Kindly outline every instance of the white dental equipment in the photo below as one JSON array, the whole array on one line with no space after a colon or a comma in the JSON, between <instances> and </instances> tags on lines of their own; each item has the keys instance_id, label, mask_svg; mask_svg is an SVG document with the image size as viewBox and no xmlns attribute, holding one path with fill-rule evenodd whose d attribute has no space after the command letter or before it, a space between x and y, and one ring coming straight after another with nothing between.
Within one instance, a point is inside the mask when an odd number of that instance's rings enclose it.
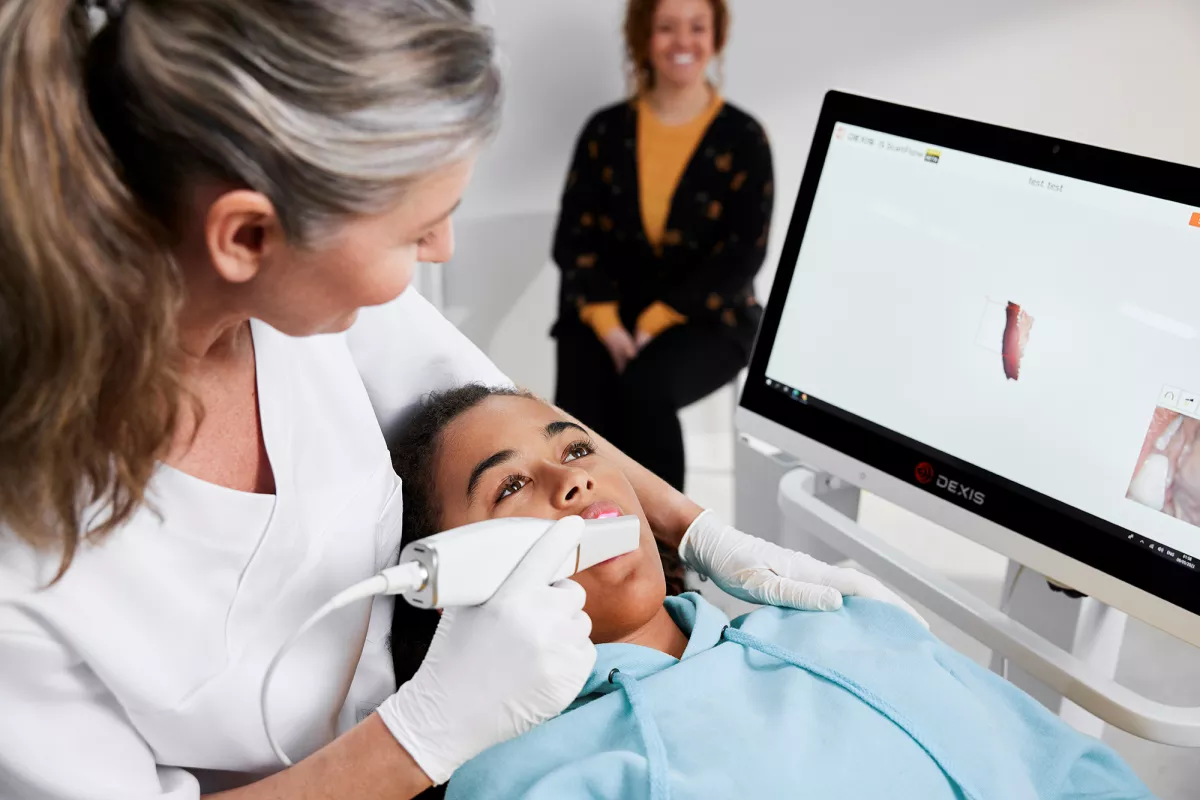
<instances>
[{"instance_id":1,"label":"white dental equipment","mask_svg":"<svg viewBox=\"0 0 1200 800\"><path fill-rule=\"evenodd\" d=\"M492 597L529 551L557 521L531 518L500 518L466 525L410 543L402 550L398 564L344 590L319 609L282 645L265 672L260 701L264 730L274 753L286 767L293 764L271 732L267 709L268 690L274 672L294 643L329 614L362 599L383 595L401 595L413 606L429 609L481 605ZM640 543L641 520L635 515L586 520L580 543L550 580L552 584L593 566L636 550Z\"/></svg>"}]
</instances>

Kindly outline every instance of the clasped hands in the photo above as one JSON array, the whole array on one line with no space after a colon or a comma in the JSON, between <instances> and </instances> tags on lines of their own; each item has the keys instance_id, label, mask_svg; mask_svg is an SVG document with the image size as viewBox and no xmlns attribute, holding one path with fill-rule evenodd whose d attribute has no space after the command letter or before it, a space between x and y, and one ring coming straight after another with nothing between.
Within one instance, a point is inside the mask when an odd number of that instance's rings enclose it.
<instances>
[{"instance_id":1,"label":"clasped hands","mask_svg":"<svg viewBox=\"0 0 1200 800\"><path fill-rule=\"evenodd\" d=\"M609 352L618 374L623 374L628 365L655 337L644 331L639 331L635 334L631 334L624 326L618 325L599 338Z\"/></svg>"}]
</instances>

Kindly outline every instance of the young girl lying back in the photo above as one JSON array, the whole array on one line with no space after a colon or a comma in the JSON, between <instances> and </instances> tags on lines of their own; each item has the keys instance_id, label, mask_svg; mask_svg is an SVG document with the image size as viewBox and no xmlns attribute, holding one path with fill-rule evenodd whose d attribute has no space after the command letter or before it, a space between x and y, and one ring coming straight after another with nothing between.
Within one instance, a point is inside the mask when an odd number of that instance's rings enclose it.
<instances>
[{"instance_id":1,"label":"young girl lying back","mask_svg":"<svg viewBox=\"0 0 1200 800\"><path fill-rule=\"evenodd\" d=\"M577 700L565 713L523 736L488 750L456 771L445 792L448 798L790 798L924 800L1055 798L1149 799L1150 792L1110 748L1069 728L1018 689L941 643L905 611L876 601L847 597L843 610L813 614L767 607L731 621L695 593L667 598L656 544L631 485L585 431L536 398L470 385L430 398L394 451L403 483L405 541L489 517L524 516L557 519L570 515L635 514L643 518L641 549L586 570L575 578L585 588L598 662ZM404 682L417 670L437 623L436 612L416 610L400 600L396 607L393 642L397 681ZM709 513L696 524L721 524Z\"/></svg>"}]
</instances>

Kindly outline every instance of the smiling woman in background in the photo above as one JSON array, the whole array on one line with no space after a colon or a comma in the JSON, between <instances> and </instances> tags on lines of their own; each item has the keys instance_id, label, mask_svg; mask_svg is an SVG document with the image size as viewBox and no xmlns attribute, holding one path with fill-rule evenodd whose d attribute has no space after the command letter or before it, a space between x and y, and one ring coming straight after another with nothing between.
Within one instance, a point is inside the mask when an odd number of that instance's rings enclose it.
<instances>
[{"instance_id":1,"label":"smiling woman in background","mask_svg":"<svg viewBox=\"0 0 1200 800\"><path fill-rule=\"evenodd\" d=\"M725 101L709 77L709 67L726 45L730 18L725 0L629 0L625 23L627 56L637 91L631 99L601 110L587 122L579 138L562 201L553 255L562 272L557 339L557 404L605 435L675 487L683 486L685 470L683 436L677 412L733 380L747 362L760 317L752 282L764 259L772 207L772 160L767 138L759 122Z\"/></svg>"}]
</instances>

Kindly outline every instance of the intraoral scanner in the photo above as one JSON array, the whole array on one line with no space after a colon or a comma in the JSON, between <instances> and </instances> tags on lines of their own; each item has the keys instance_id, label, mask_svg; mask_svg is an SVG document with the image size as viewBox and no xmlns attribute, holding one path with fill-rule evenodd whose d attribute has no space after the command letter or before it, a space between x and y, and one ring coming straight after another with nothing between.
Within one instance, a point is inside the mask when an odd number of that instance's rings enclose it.
<instances>
[{"instance_id":1,"label":"intraoral scanner","mask_svg":"<svg viewBox=\"0 0 1200 800\"><path fill-rule=\"evenodd\" d=\"M272 734L267 713L267 698L272 675L294 643L330 613L363 599L381 595L399 595L416 607L430 609L480 605L490 599L524 558L531 548L558 521L529 518L500 518L466 525L410 543L402 550L398 564L344 590L315 612L283 645L269 665L265 675L260 700L265 732L276 756L287 766L293 764ZM550 579L551 584L594 566L638 549L642 522L635 515L585 520L581 541Z\"/></svg>"}]
</instances>

